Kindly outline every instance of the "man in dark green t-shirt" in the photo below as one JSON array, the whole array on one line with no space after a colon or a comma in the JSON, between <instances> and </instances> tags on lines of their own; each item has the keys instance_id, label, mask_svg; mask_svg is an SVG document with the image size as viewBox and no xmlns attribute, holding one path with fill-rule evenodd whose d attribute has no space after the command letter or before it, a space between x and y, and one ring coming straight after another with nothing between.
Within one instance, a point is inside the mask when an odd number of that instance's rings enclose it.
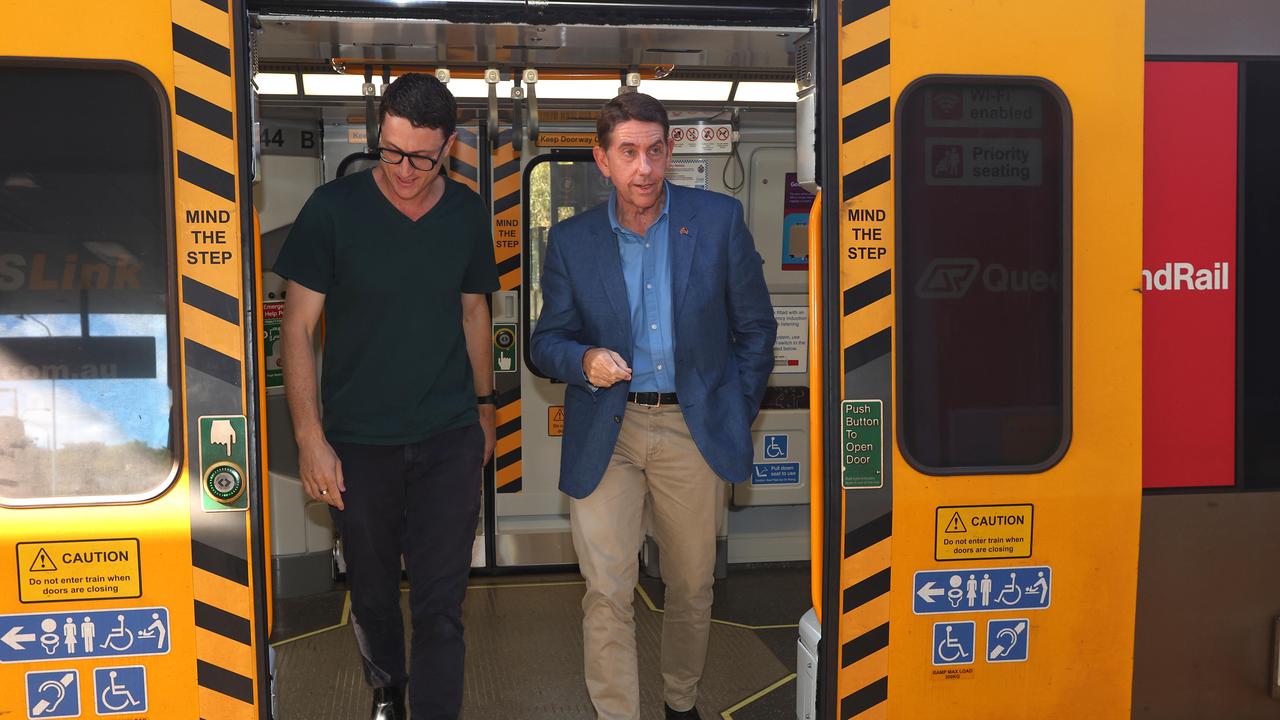
<instances>
[{"instance_id":1,"label":"man in dark green t-shirt","mask_svg":"<svg viewBox=\"0 0 1280 720\"><path fill-rule=\"evenodd\" d=\"M473 191L447 178L442 168L454 140L456 103L446 87L431 75L407 74L388 86L380 106L379 167L337 179L317 189L302 209L273 269L288 280L282 335L286 387L297 439L302 483L311 498L327 502L343 540L355 630L367 682L374 688L373 720L404 720L404 685L416 720L456 720L461 706L464 645L461 615L481 497L481 471L495 444L491 322L485 295L499 289L487 208ZM399 585L402 553L412 589L411 679L405 667ZM321 387L323 418L317 408L313 341L322 310L325 317Z\"/></svg>"}]
</instances>

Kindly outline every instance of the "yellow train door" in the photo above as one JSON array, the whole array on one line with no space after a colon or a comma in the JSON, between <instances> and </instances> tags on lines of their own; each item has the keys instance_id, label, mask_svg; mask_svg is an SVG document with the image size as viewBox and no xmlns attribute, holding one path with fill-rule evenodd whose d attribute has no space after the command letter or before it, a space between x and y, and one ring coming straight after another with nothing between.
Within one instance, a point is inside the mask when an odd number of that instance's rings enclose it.
<instances>
[{"instance_id":1,"label":"yellow train door","mask_svg":"<svg viewBox=\"0 0 1280 720\"><path fill-rule=\"evenodd\" d=\"M244 212L249 168L242 167L247 66L243 8L232 0L139 0L115 3L9 4L0 31L0 289L0 542L0 713L5 717L257 718L268 706L264 557L260 432L253 229Z\"/></svg>"},{"instance_id":2,"label":"yellow train door","mask_svg":"<svg viewBox=\"0 0 1280 720\"><path fill-rule=\"evenodd\" d=\"M1143 80L1143 5L1139 2L940 2L936 0L848 0L823 4L820 80L827 103L822 117L827 274L826 469L821 717L841 720L892 717L1127 717L1129 712L1141 492L1141 223Z\"/></svg>"}]
</instances>

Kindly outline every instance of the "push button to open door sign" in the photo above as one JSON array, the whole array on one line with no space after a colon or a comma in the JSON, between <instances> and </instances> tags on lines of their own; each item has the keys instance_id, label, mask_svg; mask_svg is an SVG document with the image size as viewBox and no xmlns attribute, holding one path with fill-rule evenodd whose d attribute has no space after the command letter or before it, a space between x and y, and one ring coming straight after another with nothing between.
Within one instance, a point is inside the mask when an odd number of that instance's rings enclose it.
<instances>
[{"instance_id":1,"label":"push button to open door sign","mask_svg":"<svg viewBox=\"0 0 1280 720\"><path fill-rule=\"evenodd\" d=\"M248 508L248 499L245 492L246 486L247 448L246 421L244 416L205 416L199 418L201 482L203 487L203 508L206 512L223 511L240 511Z\"/></svg>"},{"instance_id":2,"label":"push button to open door sign","mask_svg":"<svg viewBox=\"0 0 1280 720\"><path fill-rule=\"evenodd\" d=\"M494 344L493 355L493 369L495 373L507 373L518 372L517 345L517 326L513 324L493 324L493 340Z\"/></svg>"}]
</instances>

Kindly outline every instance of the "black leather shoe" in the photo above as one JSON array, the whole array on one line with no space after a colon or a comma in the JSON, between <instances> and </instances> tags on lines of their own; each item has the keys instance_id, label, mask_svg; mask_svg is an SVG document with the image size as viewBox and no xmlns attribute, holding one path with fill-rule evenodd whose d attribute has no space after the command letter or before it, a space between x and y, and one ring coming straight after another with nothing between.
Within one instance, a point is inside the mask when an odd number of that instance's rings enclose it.
<instances>
[{"instance_id":1,"label":"black leather shoe","mask_svg":"<svg viewBox=\"0 0 1280 720\"><path fill-rule=\"evenodd\" d=\"M702 720L695 706L685 711L678 711L673 709L664 703L665 713L666 720Z\"/></svg>"},{"instance_id":2,"label":"black leather shoe","mask_svg":"<svg viewBox=\"0 0 1280 720\"><path fill-rule=\"evenodd\" d=\"M388 687L374 688L371 720L407 720L407 714L405 709L403 691L401 687Z\"/></svg>"}]
</instances>

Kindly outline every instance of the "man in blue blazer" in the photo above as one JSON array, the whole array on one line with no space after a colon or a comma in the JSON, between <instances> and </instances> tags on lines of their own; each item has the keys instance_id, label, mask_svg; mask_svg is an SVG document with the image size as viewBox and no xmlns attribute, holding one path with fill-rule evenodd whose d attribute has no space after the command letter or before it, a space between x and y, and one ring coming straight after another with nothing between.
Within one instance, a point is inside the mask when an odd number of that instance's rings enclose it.
<instances>
[{"instance_id":1,"label":"man in blue blazer","mask_svg":"<svg viewBox=\"0 0 1280 720\"><path fill-rule=\"evenodd\" d=\"M585 678L600 720L637 720L640 716L633 605L645 502L648 497L666 587L661 659L666 718L700 718L695 706L709 638L717 517L722 502L721 481L737 483L751 475L753 449L750 432L772 368L776 324L757 252L738 201L724 195L672 185L663 179L672 153L666 109L649 95L629 92L605 104L597 123L596 163L615 189L609 202L552 228L542 273L543 308L530 342L533 362L543 372L567 383L560 489L571 497L571 531L587 589L583 601Z\"/></svg>"}]
</instances>

